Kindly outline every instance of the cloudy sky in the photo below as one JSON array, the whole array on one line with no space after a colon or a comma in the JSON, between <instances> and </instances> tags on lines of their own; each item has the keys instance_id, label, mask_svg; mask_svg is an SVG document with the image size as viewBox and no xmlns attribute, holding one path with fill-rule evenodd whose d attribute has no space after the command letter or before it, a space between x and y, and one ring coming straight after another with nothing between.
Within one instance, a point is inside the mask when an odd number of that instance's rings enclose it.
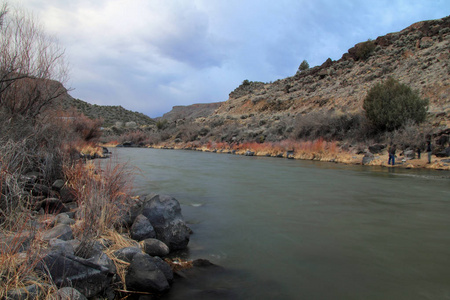
<instances>
[{"instance_id":1,"label":"cloudy sky","mask_svg":"<svg viewBox=\"0 0 450 300\"><path fill-rule=\"evenodd\" d=\"M71 95L93 104L110 105L121 105L127 109L144 113L152 117L160 116L176 105L224 101L228 99L228 94L245 80L268 82L294 75L302 60L306 59L311 67L322 64L328 57L336 61L356 43L401 30L418 21L441 18L450 14L450 0L231 0L8 0L30 10L40 19L48 33L55 35L65 49L71 68L70 79L66 86L72 88Z\"/></svg>"}]
</instances>

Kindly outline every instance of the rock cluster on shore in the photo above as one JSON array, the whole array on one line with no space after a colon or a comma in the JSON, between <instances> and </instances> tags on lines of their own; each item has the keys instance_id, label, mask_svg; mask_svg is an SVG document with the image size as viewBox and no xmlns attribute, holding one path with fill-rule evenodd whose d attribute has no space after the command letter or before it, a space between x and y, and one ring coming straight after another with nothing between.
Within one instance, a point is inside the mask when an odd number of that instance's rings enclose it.
<instances>
[{"instance_id":1,"label":"rock cluster on shore","mask_svg":"<svg viewBox=\"0 0 450 300\"><path fill-rule=\"evenodd\" d=\"M134 239L134 245L110 251L114 242L105 238L97 240L75 238L72 228L76 222L78 208L72 191L64 185L62 180L57 180L51 189L37 183L39 174L28 174L25 179L29 181L29 193L33 195L34 210L38 212L33 222L35 230L25 231L12 236L0 235L0 249L5 249L14 240L20 240L20 252L24 256L30 255L31 241L37 239L47 244L46 249L39 254L39 260L34 269L43 278L47 277L59 289L51 295L52 299L84 299L94 297L102 297L102 299L116 299L118 286L123 285L127 287L123 294L134 291L144 294L148 293L155 294L168 291L174 278L174 274L169 264L162 259L174 251L185 249L188 244L191 232L183 219L179 202L175 198L164 195L149 195L135 199L133 205L127 208L127 212L122 220L123 228L128 228L124 234ZM32 299L37 298L44 293L45 285L32 284L23 288L7 291L7 299ZM117 261L128 266L125 273L124 282L120 283Z\"/></svg>"}]
</instances>

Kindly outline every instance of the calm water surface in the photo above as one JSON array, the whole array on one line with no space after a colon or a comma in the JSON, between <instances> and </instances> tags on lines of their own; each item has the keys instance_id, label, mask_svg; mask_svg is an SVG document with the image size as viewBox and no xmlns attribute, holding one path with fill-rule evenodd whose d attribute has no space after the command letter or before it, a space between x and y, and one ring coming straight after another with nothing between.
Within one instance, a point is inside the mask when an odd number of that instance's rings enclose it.
<instances>
[{"instance_id":1,"label":"calm water surface","mask_svg":"<svg viewBox=\"0 0 450 300\"><path fill-rule=\"evenodd\" d=\"M141 173L135 180L136 191L141 194L156 193L173 195L181 204L184 217L194 232L187 253L180 254L188 258L205 258L224 267L223 271L208 274L187 285L176 282L165 299L450 299L450 172L402 170L398 169L342 165L271 158L263 158L185 151L146 149L115 149L120 159L138 167Z\"/></svg>"}]
</instances>

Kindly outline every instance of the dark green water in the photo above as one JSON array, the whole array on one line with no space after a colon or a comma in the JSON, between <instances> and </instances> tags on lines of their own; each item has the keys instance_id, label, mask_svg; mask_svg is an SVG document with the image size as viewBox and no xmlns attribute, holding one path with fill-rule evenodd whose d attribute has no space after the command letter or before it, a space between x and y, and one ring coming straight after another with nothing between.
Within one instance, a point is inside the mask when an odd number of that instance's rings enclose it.
<instances>
[{"instance_id":1,"label":"dark green water","mask_svg":"<svg viewBox=\"0 0 450 300\"><path fill-rule=\"evenodd\" d=\"M168 194L177 198L182 205L183 215L194 232L186 256L190 258L206 258L226 269L222 272L207 274L191 285L175 284L165 299L450 299L450 172L406 170L342 165L271 158L262 158L184 151L145 149L115 149L120 159L140 168L141 174L135 179L136 191L141 194L152 193Z\"/></svg>"}]
</instances>

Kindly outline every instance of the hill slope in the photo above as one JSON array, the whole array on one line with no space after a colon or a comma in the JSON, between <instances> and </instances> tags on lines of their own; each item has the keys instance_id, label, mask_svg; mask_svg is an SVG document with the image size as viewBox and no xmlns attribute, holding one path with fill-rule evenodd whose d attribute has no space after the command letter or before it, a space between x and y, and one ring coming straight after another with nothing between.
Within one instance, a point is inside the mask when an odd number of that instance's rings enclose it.
<instances>
[{"instance_id":1,"label":"hill slope","mask_svg":"<svg viewBox=\"0 0 450 300\"><path fill-rule=\"evenodd\" d=\"M207 143L209 141L235 142L250 141L276 141L288 138L297 138L322 136L331 139L355 138L358 133L360 140L365 138L367 131L360 130L366 123L361 121L364 117L362 106L366 94L374 85L392 77L418 91L421 97L429 98L427 125L443 133L450 125L450 16L442 19L418 22L399 32L392 33L355 45L337 61L327 60L321 65L298 73L293 76L270 83L244 81L243 84L230 93L227 101L221 103L217 109L203 112L200 117L195 118L195 106L184 108L175 107L173 111L166 115L171 123L164 128L164 134L159 133L163 141L179 141L189 137L185 142ZM175 116L190 115L192 119L181 122L173 121ZM182 113L183 109L189 110ZM317 134L311 134L315 130Z\"/></svg>"},{"instance_id":2,"label":"hill slope","mask_svg":"<svg viewBox=\"0 0 450 300\"><path fill-rule=\"evenodd\" d=\"M123 125L129 122L135 122L137 126L150 125L154 124L156 122L153 119L143 114L138 112L134 112L126 109L121 106L108 106L92 104L86 102L72 97L68 94L63 97L60 97L59 102L63 109L67 109L74 108L88 117L94 119L103 119L103 127L110 127L120 123Z\"/></svg>"}]
</instances>

